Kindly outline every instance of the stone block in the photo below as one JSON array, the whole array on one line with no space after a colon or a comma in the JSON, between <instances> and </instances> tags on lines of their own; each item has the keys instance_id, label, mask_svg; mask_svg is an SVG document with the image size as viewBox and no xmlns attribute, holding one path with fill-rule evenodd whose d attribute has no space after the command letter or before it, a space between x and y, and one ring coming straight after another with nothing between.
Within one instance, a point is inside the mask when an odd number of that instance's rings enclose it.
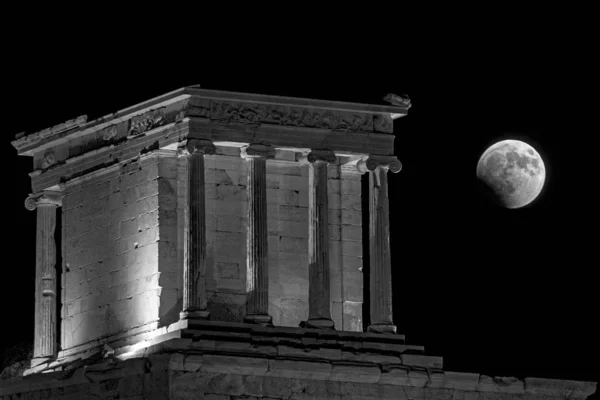
<instances>
[{"instance_id":1,"label":"stone block","mask_svg":"<svg viewBox=\"0 0 600 400\"><path fill-rule=\"evenodd\" d=\"M279 184L278 188L281 189L302 190L306 190L308 186L308 179L301 176L285 175L279 175Z\"/></svg>"},{"instance_id":2,"label":"stone block","mask_svg":"<svg viewBox=\"0 0 600 400\"><path fill-rule=\"evenodd\" d=\"M525 392L527 396L536 395L542 398L553 396L568 398L578 398L583 399L595 392L597 383L593 382L583 382L568 380L560 380L540 378L525 378Z\"/></svg>"},{"instance_id":3,"label":"stone block","mask_svg":"<svg viewBox=\"0 0 600 400\"><path fill-rule=\"evenodd\" d=\"M300 204L299 197L300 199L300 190L296 190L278 189L277 192L277 200L278 204L284 205L288 205L299 206Z\"/></svg>"},{"instance_id":4,"label":"stone block","mask_svg":"<svg viewBox=\"0 0 600 400\"><path fill-rule=\"evenodd\" d=\"M217 271L219 279L229 280L234 279L240 279L240 263L236 262L228 262L218 261L214 263Z\"/></svg>"},{"instance_id":5,"label":"stone block","mask_svg":"<svg viewBox=\"0 0 600 400\"><path fill-rule=\"evenodd\" d=\"M327 183L328 189L328 194L331 198L331 196L339 195L341 190L341 186L340 182L342 182L338 179L328 179Z\"/></svg>"},{"instance_id":6,"label":"stone block","mask_svg":"<svg viewBox=\"0 0 600 400\"><path fill-rule=\"evenodd\" d=\"M418 387L422 387L426 386L429 382L429 373L425 370L416 370L412 369L408 371L408 381L410 386Z\"/></svg>"},{"instance_id":7,"label":"stone block","mask_svg":"<svg viewBox=\"0 0 600 400\"><path fill-rule=\"evenodd\" d=\"M158 161L158 178L177 179L177 157L160 157ZM154 179L153 175L147 175L147 179Z\"/></svg>"},{"instance_id":8,"label":"stone block","mask_svg":"<svg viewBox=\"0 0 600 400\"><path fill-rule=\"evenodd\" d=\"M453 372L451 371L444 371L444 386L450 388L456 389L463 390L473 391L477 389L479 382L479 374L477 373Z\"/></svg>"},{"instance_id":9,"label":"stone block","mask_svg":"<svg viewBox=\"0 0 600 400\"><path fill-rule=\"evenodd\" d=\"M212 241L213 241L220 246L224 246L232 249L241 247L245 248L246 237L245 233L239 232L227 232L215 231L212 237Z\"/></svg>"},{"instance_id":10,"label":"stone block","mask_svg":"<svg viewBox=\"0 0 600 400\"><path fill-rule=\"evenodd\" d=\"M303 221L299 222L295 221L277 221L277 232L282 236L304 238L308 238L308 223Z\"/></svg>"},{"instance_id":11,"label":"stone block","mask_svg":"<svg viewBox=\"0 0 600 400\"><path fill-rule=\"evenodd\" d=\"M344 159L340 164L340 171L341 179L352 179L361 180L362 176L358 170L355 162L353 162L349 159Z\"/></svg>"},{"instance_id":12,"label":"stone block","mask_svg":"<svg viewBox=\"0 0 600 400\"><path fill-rule=\"evenodd\" d=\"M266 372L266 376L272 376L299 379L319 379L317 380L328 379L332 374L332 367L330 363L324 362L314 362L290 360L282 360L272 359L268 361L268 371Z\"/></svg>"},{"instance_id":13,"label":"stone block","mask_svg":"<svg viewBox=\"0 0 600 400\"><path fill-rule=\"evenodd\" d=\"M334 329L339 330L343 329L342 303L338 301L333 301L333 297L332 296L331 307L331 317L334 322Z\"/></svg>"},{"instance_id":14,"label":"stone block","mask_svg":"<svg viewBox=\"0 0 600 400\"><path fill-rule=\"evenodd\" d=\"M428 368L443 368L443 361L442 357L430 356L414 354L402 354L402 363L405 365L416 366Z\"/></svg>"},{"instance_id":15,"label":"stone block","mask_svg":"<svg viewBox=\"0 0 600 400\"><path fill-rule=\"evenodd\" d=\"M329 240L336 241L342 240L341 239L341 225L335 224L331 224L331 222L328 226Z\"/></svg>"},{"instance_id":16,"label":"stone block","mask_svg":"<svg viewBox=\"0 0 600 400\"><path fill-rule=\"evenodd\" d=\"M157 210L159 207L159 195L154 195L156 196L151 196L140 200L133 204L134 208L133 215L131 216L136 216L142 214L151 212Z\"/></svg>"},{"instance_id":17,"label":"stone block","mask_svg":"<svg viewBox=\"0 0 600 400\"><path fill-rule=\"evenodd\" d=\"M266 165L267 174L281 175L285 175L302 176L302 165L297 163L282 162L274 161L268 161Z\"/></svg>"},{"instance_id":18,"label":"stone block","mask_svg":"<svg viewBox=\"0 0 600 400\"><path fill-rule=\"evenodd\" d=\"M284 221L290 221L301 222L308 221L308 207L299 207L287 205L280 205L278 209L279 213L279 220Z\"/></svg>"},{"instance_id":19,"label":"stone block","mask_svg":"<svg viewBox=\"0 0 600 400\"><path fill-rule=\"evenodd\" d=\"M232 398L227 394L220 394L206 393L203 397L204 400L231 400ZM245 396L243 398L249 400L256 399L258 398L253 397Z\"/></svg>"},{"instance_id":20,"label":"stone block","mask_svg":"<svg viewBox=\"0 0 600 400\"><path fill-rule=\"evenodd\" d=\"M524 381L514 377L492 377L481 375L479 381L479 385L477 386L477 390L483 392L491 392L506 393L521 394L525 393L525 383Z\"/></svg>"},{"instance_id":21,"label":"stone block","mask_svg":"<svg viewBox=\"0 0 600 400\"><path fill-rule=\"evenodd\" d=\"M308 207L309 199L309 195L308 188L304 189L301 189L297 192L299 192L298 197L298 205L301 207Z\"/></svg>"},{"instance_id":22,"label":"stone block","mask_svg":"<svg viewBox=\"0 0 600 400\"><path fill-rule=\"evenodd\" d=\"M167 230L163 228L177 228L178 218L178 210L170 210L161 208L158 213L155 211L149 214L154 218L157 214L160 221L161 233ZM148 224L148 226L142 226L142 223L140 221L140 229L146 229L153 225ZM141 220L142 216L137 219ZM148 215L147 213L142 215ZM176 237L175 235L172 237Z\"/></svg>"},{"instance_id":23,"label":"stone block","mask_svg":"<svg viewBox=\"0 0 600 400\"><path fill-rule=\"evenodd\" d=\"M276 160L280 160L294 162L296 161L296 154L294 151L290 151L281 149L275 149L275 158Z\"/></svg>"},{"instance_id":24,"label":"stone block","mask_svg":"<svg viewBox=\"0 0 600 400\"><path fill-rule=\"evenodd\" d=\"M214 290L223 293L231 293L246 294L246 283L245 279L220 279L215 281Z\"/></svg>"},{"instance_id":25,"label":"stone block","mask_svg":"<svg viewBox=\"0 0 600 400\"><path fill-rule=\"evenodd\" d=\"M137 195L137 200L139 200L157 195L161 192L161 186L158 182L163 182L163 186L166 179L161 179L161 180L145 182L138 184L135 188ZM172 186L174 183L170 180ZM167 188L162 188L164 190Z\"/></svg>"},{"instance_id":26,"label":"stone block","mask_svg":"<svg viewBox=\"0 0 600 400\"><path fill-rule=\"evenodd\" d=\"M241 322L245 313L245 303L246 295L244 294L225 293L215 292L209 292L207 296L208 307L211 314L211 319L222 321L232 321Z\"/></svg>"},{"instance_id":27,"label":"stone block","mask_svg":"<svg viewBox=\"0 0 600 400\"><path fill-rule=\"evenodd\" d=\"M344 172L343 179L341 179L341 192L347 194L351 194L360 195L361 193L361 183L360 179L347 179L348 175Z\"/></svg>"},{"instance_id":28,"label":"stone block","mask_svg":"<svg viewBox=\"0 0 600 400\"><path fill-rule=\"evenodd\" d=\"M139 232L139 223L136 217L135 218L120 222L119 236L120 238L124 238L130 236Z\"/></svg>"},{"instance_id":29,"label":"stone block","mask_svg":"<svg viewBox=\"0 0 600 400\"><path fill-rule=\"evenodd\" d=\"M362 241L362 226L358 225L345 225L345 224L341 226L341 239L344 241Z\"/></svg>"},{"instance_id":30,"label":"stone block","mask_svg":"<svg viewBox=\"0 0 600 400\"><path fill-rule=\"evenodd\" d=\"M212 202L207 202L207 211L211 214L219 216L224 215L244 217L247 215L247 209L248 203L245 201L234 201L216 200Z\"/></svg>"},{"instance_id":31,"label":"stone block","mask_svg":"<svg viewBox=\"0 0 600 400\"><path fill-rule=\"evenodd\" d=\"M279 221L275 219L267 219L267 229L268 235L279 235Z\"/></svg>"},{"instance_id":32,"label":"stone block","mask_svg":"<svg viewBox=\"0 0 600 400\"><path fill-rule=\"evenodd\" d=\"M240 171L245 168L245 161L239 156L239 149L236 149L238 152L236 155L228 156L223 155L205 156L205 159L208 164L209 160L210 156L214 165L209 168L228 170L235 171Z\"/></svg>"},{"instance_id":33,"label":"stone block","mask_svg":"<svg viewBox=\"0 0 600 400\"><path fill-rule=\"evenodd\" d=\"M268 247L269 253L270 255L279 252L279 235L273 235L269 234L268 237Z\"/></svg>"},{"instance_id":34,"label":"stone block","mask_svg":"<svg viewBox=\"0 0 600 400\"><path fill-rule=\"evenodd\" d=\"M144 380L143 375L131 375L122 377L119 381L119 392L122 396L126 397L130 397L143 394L144 388Z\"/></svg>"},{"instance_id":35,"label":"stone block","mask_svg":"<svg viewBox=\"0 0 600 400\"><path fill-rule=\"evenodd\" d=\"M342 193L340 197L340 208L342 209L357 210L361 210L362 208L362 202L361 197L360 195L352 194L346 194Z\"/></svg>"},{"instance_id":36,"label":"stone block","mask_svg":"<svg viewBox=\"0 0 600 400\"><path fill-rule=\"evenodd\" d=\"M247 191L245 186L235 185L215 184L216 192L216 199L220 200L231 201L247 201Z\"/></svg>"},{"instance_id":37,"label":"stone block","mask_svg":"<svg viewBox=\"0 0 600 400\"><path fill-rule=\"evenodd\" d=\"M306 296L308 292L308 269L306 266L303 268L295 268L283 262L278 266L278 280L276 288L279 288L278 293L284 297Z\"/></svg>"},{"instance_id":38,"label":"stone block","mask_svg":"<svg viewBox=\"0 0 600 400\"><path fill-rule=\"evenodd\" d=\"M216 230L224 232L241 232L245 233L247 224L247 217L242 217L235 215L217 215L217 225Z\"/></svg>"},{"instance_id":39,"label":"stone block","mask_svg":"<svg viewBox=\"0 0 600 400\"><path fill-rule=\"evenodd\" d=\"M379 384L405 386L409 385L410 381L408 375L409 367L395 366L386 368L380 375Z\"/></svg>"},{"instance_id":40,"label":"stone block","mask_svg":"<svg viewBox=\"0 0 600 400\"><path fill-rule=\"evenodd\" d=\"M205 182L208 183L218 184L222 184L231 185L239 183L237 182L233 182L225 170L221 169L214 169L210 168L205 170Z\"/></svg>"},{"instance_id":41,"label":"stone block","mask_svg":"<svg viewBox=\"0 0 600 400\"><path fill-rule=\"evenodd\" d=\"M343 298L346 301L363 302L363 279L362 272L355 270L348 270L344 269Z\"/></svg>"},{"instance_id":42,"label":"stone block","mask_svg":"<svg viewBox=\"0 0 600 400\"><path fill-rule=\"evenodd\" d=\"M213 183L206 183L205 181L205 195L206 199L216 199L217 197L217 185ZM178 189L178 195L182 200L186 198L183 196L184 188L183 189L182 187Z\"/></svg>"},{"instance_id":43,"label":"stone block","mask_svg":"<svg viewBox=\"0 0 600 400\"><path fill-rule=\"evenodd\" d=\"M341 223L345 225L362 225L362 213L360 210L348 209L345 209L341 210Z\"/></svg>"},{"instance_id":44,"label":"stone block","mask_svg":"<svg viewBox=\"0 0 600 400\"><path fill-rule=\"evenodd\" d=\"M328 196L328 209L333 210L337 210L341 209L341 199L339 195L332 195Z\"/></svg>"},{"instance_id":45,"label":"stone block","mask_svg":"<svg viewBox=\"0 0 600 400\"><path fill-rule=\"evenodd\" d=\"M293 237L285 236L280 236L279 247L280 252L292 253L299 254L308 254L308 238Z\"/></svg>"},{"instance_id":46,"label":"stone block","mask_svg":"<svg viewBox=\"0 0 600 400\"><path fill-rule=\"evenodd\" d=\"M340 169L338 165L329 165L327 170L328 174L328 179L339 179L340 177Z\"/></svg>"},{"instance_id":47,"label":"stone block","mask_svg":"<svg viewBox=\"0 0 600 400\"><path fill-rule=\"evenodd\" d=\"M362 242L360 241L342 241L341 244L341 249L342 253L344 256L355 257L362 257Z\"/></svg>"},{"instance_id":48,"label":"stone block","mask_svg":"<svg viewBox=\"0 0 600 400\"><path fill-rule=\"evenodd\" d=\"M273 318L273 324L277 326L292 327L298 328L300 321L305 321L308 317L308 297L307 296L300 298L285 297L275 298L269 297L269 313Z\"/></svg>"},{"instance_id":49,"label":"stone block","mask_svg":"<svg viewBox=\"0 0 600 400\"><path fill-rule=\"evenodd\" d=\"M344 301L343 306L343 331L362 332L363 330L362 305L363 305L362 301Z\"/></svg>"},{"instance_id":50,"label":"stone block","mask_svg":"<svg viewBox=\"0 0 600 400\"><path fill-rule=\"evenodd\" d=\"M271 174L267 173L266 178L267 176L267 183L266 181L267 189L279 189L280 176L276 174Z\"/></svg>"},{"instance_id":51,"label":"stone block","mask_svg":"<svg viewBox=\"0 0 600 400\"><path fill-rule=\"evenodd\" d=\"M281 271L294 271L293 274L300 274L308 279L308 254L302 254L287 252L279 251L278 256L279 264Z\"/></svg>"},{"instance_id":52,"label":"stone block","mask_svg":"<svg viewBox=\"0 0 600 400\"><path fill-rule=\"evenodd\" d=\"M341 224L341 210L337 209L328 209L328 223L331 224Z\"/></svg>"},{"instance_id":53,"label":"stone block","mask_svg":"<svg viewBox=\"0 0 600 400\"><path fill-rule=\"evenodd\" d=\"M203 372L224 374L249 375L265 375L269 367L269 361L264 358L242 357L208 354L204 354L200 371Z\"/></svg>"},{"instance_id":54,"label":"stone block","mask_svg":"<svg viewBox=\"0 0 600 400\"><path fill-rule=\"evenodd\" d=\"M119 193L122 201L123 205L132 204L139 200L138 193L138 186L134 186L129 188L125 189Z\"/></svg>"},{"instance_id":55,"label":"stone block","mask_svg":"<svg viewBox=\"0 0 600 400\"><path fill-rule=\"evenodd\" d=\"M355 382L366 383L375 383L379 381L380 377L380 371L379 367L356 364L349 364L337 363L332 366L331 377L331 381Z\"/></svg>"}]
</instances>

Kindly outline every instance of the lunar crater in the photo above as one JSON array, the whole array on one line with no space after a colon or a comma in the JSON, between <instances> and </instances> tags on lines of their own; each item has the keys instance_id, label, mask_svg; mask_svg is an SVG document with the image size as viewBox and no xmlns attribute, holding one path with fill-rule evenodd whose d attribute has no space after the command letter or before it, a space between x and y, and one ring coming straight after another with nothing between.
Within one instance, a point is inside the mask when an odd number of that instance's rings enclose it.
<instances>
[{"instance_id":1,"label":"lunar crater","mask_svg":"<svg viewBox=\"0 0 600 400\"><path fill-rule=\"evenodd\" d=\"M506 140L490 146L481 157L477 166L477 178L488 187L493 194L496 203L508 208L519 208L532 202L540 194L545 178L545 169L543 161L535 149L523 142L514 140Z\"/></svg>"}]
</instances>

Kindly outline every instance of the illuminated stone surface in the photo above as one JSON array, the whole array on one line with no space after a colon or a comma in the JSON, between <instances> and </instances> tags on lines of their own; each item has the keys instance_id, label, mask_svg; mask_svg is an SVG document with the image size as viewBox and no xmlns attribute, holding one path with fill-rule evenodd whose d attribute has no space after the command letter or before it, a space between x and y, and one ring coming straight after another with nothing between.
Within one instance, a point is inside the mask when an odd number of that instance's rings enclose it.
<instances>
[{"instance_id":1,"label":"illuminated stone surface","mask_svg":"<svg viewBox=\"0 0 600 400\"><path fill-rule=\"evenodd\" d=\"M366 105L211 91L195 87L182 89L92 122L82 117L30 135L21 135L12 143L21 155L33 157L31 203L46 191L58 192L62 198L62 279L52 275L52 206L39 213L36 293L50 300L46 306L36 308L36 358L24 376L0 381L0 399L18 398L229 399L415 399L495 399L584 398L595 390L595 384L555 380L499 378L443 371L442 357L426 355L422 346L407 345L392 326L388 220L385 169L397 169L393 151L392 119L407 113L407 107ZM362 221L360 159L370 172L370 237L372 281L370 318L374 332L363 332ZM211 141L216 148L191 161L177 150L192 141ZM241 149L251 144L270 147L269 158L250 166ZM308 165L303 161L308 152L326 146L330 158ZM61 319L51 313L52 289L61 282ZM243 322L249 314L271 317L273 326ZM53 318L60 319L60 348L52 348ZM180 311L200 312L211 320L188 318L180 319ZM335 325L335 330L298 327L307 321L320 328Z\"/></svg>"}]
</instances>

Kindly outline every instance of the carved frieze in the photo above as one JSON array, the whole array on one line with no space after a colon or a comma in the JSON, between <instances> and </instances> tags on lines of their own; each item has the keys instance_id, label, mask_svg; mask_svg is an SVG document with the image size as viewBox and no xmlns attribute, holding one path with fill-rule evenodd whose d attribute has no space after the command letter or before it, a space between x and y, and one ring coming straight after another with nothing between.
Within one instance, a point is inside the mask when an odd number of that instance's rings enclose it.
<instances>
[{"instance_id":1,"label":"carved frieze","mask_svg":"<svg viewBox=\"0 0 600 400\"><path fill-rule=\"evenodd\" d=\"M155 128L163 125L166 123L165 114L165 107L150 111L142 115L134 117L130 120L129 135L133 136L138 135Z\"/></svg>"},{"instance_id":2,"label":"carved frieze","mask_svg":"<svg viewBox=\"0 0 600 400\"><path fill-rule=\"evenodd\" d=\"M105 141L111 140L116 137L118 131L117 129L117 125L112 125L104 130L102 137Z\"/></svg>"},{"instance_id":3,"label":"carved frieze","mask_svg":"<svg viewBox=\"0 0 600 400\"><path fill-rule=\"evenodd\" d=\"M373 118L374 118L374 127L376 131L391 133L393 132L393 121L390 115L376 114L375 114Z\"/></svg>"},{"instance_id":4,"label":"carved frieze","mask_svg":"<svg viewBox=\"0 0 600 400\"><path fill-rule=\"evenodd\" d=\"M56 164L57 161L55 153L50 149L44 153L44 154L42 158L41 165L42 169L46 169L55 164Z\"/></svg>"},{"instance_id":5,"label":"carved frieze","mask_svg":"<svg viewBox=\"0 0 600 400\"><path fill-rule=\"evenodd\" d=\"M186 115L205 118L222 123L269 124L289 126L297 126L315 128L358 132L362 131L366 132L373 131L373 115L365 113L352 113L313 109L267 104L255 104L225 101L202 101L189 104Z\"/></svg>"}]
</instances>

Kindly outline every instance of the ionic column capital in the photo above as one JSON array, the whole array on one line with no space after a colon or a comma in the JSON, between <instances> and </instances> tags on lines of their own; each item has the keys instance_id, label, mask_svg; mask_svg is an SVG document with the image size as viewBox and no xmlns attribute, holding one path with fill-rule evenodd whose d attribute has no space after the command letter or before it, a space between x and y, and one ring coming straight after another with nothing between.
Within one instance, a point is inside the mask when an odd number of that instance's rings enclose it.
<instances>
[{"instance_id":1,"label":"ionic column capital","mask_svg":"<svg viewBox=\"0 0 600 400\"><path fill-rule=\"evenodd\" d=\"M336 162L336 157L334 152L330 150L324 149L314 149L310 151L302 154L300 161L313 164L315 163L322 162L330 164Z\"/></svg>"},{"instance_id":2,"label":"ionic column capital","mask_svg":"<svg viewBox=\"0 0 600 400\"><path fill-rule=\"evenodd\" d=\"M182 156L190 155L194 154L209 155L213 155L217 149L214 144L211 140L203 139L189 139L184 143L182 142L178 149L178 154Z\"/></svg>"},{"instance_id":3,"label":"ionic column capital","mask_svg":"<svg viewBox=\"0 0 600 400\"><path fill-rule=\"evenodd\" d=\"M274 158L275 154L275 150L272 146L264 144L253 143L242 147L240 155L244 159L256 157L260 157L269 159L270 158Z\"/></svg>"},{"instance_id":4,"label":"ionic column capital","mask_svg":"<svg viewBox=\"0 0 600 400\"><path fill-rule=\"evenodd\" d=\"M26 198L25 203L25 208L30 211L34 210L40 205L54 205L60 207L62 204L63 193L56 191L46 191L36 194L31 194Z\"/></svg>"},{"instance_id":5,"label":"ionic column capital","mask_svg":"<svg viewBox=\"0 0 600 400\"><path fill-rule=\"evenodd\" d=\"M398 173L402 169L402 165L396 156L386 156L372 155L365 159L357 161L357 170L362 174L367 173L365 172L374 171L377 167L387 169L393 173Z\"/></svg>"}]
</instances>

